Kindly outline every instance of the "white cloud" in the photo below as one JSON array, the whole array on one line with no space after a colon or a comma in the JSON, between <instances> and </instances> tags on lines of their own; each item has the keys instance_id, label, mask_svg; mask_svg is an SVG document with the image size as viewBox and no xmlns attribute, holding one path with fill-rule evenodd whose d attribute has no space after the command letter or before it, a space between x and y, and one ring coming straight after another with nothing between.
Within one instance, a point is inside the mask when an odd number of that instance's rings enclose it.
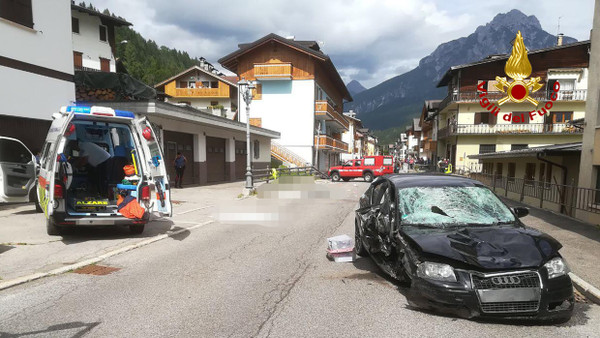
<instances>
[{"instance_id":1,"label":"white cloud","mask_svg":"<svg viewBox=\"0 0 600 338\"><path fill-rule=\"evenodd\" d=\"M470 34L476 27L489 21L498 13L517 8L529 15L536 15L545 29L554 34L551 28L559 15L563 16L561 23L563 33L581 39L588 38L591 25L592 3L575 1L567 7L559 0L545 1L543 7L536 2L525 2L518 0L510 0L506 3L488 2L474 4L469 0L450 1L416 0L325 0L279 1L259 0L253 1L193 0L127 0L92 0L95 6L102 9L107 8L133 23L133 28L141 33L145 38L155 40L158 44L187 51L192 56L204 56L216 66L219 58L237 49L237 43L253 41L271 32L285 36L294 35L296 39L324 41L323 50L332 57L345 81L357 79L369 87L417 66L419 59L429 54L441 43Z\"/></svg>"}]
</instances>

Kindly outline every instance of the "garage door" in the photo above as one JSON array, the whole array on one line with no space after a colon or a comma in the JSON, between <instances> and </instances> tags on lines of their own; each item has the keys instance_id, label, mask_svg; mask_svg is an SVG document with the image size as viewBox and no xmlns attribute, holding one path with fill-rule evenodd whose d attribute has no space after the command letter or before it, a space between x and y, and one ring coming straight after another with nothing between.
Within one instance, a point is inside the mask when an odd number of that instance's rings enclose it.
<instances>
[{"instance_id":1,"label":"garage door","mask_svg":"<svg viewBox=\"0 0 600 338\"><path fill-rule=\"evenodd\" d=\"M184 185L192 183L198 183L198 177L194 177L195 170L194 169L194 158L193 156L194 152L193 135L191 134L177 132L164 130L163 133L165 149L165 155L167 166L167 171L171 182L174 183L175 177L176 175L173 163L176 157L177 152L181 152L186 157L187 161L186 168L183 181Z\"/></svg>"},{"instance_id":2,"label":"garage door","mask_svg":"<svg viewBox=\"0 0 600 338\"><path fill-rule=\"evenodd\" d=\"M217 182L226 180L225 171L225 145L226 140L221 138L206 137L206 141L207 169L207 182Z\"/></svg>"},{"instance_id":3,"label":"garage door","mask_svg":"<svg viewBox=\"0 0 600 338\"><path fill-rule=\"evenodd\" d=\"M235 173L236 179L244 179L246 170L246 142L240 141L235 141Z\"/></svg>"}]
</instances>

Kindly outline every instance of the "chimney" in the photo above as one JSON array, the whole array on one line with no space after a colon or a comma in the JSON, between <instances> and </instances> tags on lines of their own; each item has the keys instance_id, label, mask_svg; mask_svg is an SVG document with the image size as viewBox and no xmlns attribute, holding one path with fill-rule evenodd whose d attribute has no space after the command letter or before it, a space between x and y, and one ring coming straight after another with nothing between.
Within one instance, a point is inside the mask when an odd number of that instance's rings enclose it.
<instances>
[{"instance_id":1,"label":"chimney","mask_svg":"<svg viewBox=\"0 0 600 338\"><path fill-rule=\"evenodd\" d=\"M563 40L564 34L560 33L557 36L557 46L562 46L563 42Z\"/></svg>"}]
</instances>

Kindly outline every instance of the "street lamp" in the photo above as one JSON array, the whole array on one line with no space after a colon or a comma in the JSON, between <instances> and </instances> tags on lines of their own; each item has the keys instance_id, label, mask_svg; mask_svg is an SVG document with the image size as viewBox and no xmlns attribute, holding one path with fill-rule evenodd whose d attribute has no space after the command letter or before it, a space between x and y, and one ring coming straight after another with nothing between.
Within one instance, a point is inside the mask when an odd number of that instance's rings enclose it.
<instances>
[{"instance_id":1,"label":"street lamp","mask_svg":"<svg viewBox=\"0 0 600 338\"><path fill-rule=\"evenodd\" d=\"M243 77L242 80L238 82L238 90L246 105L246 118L247 122L246 131L246 141L247 155L246 178L246 189L250 190L253 189L253 181L251 169L250 139L250 123L249 119L250 109L250 104L252 100L252 91L255 87L254 82L245 80Z\"/></svg>"}]
</instances>

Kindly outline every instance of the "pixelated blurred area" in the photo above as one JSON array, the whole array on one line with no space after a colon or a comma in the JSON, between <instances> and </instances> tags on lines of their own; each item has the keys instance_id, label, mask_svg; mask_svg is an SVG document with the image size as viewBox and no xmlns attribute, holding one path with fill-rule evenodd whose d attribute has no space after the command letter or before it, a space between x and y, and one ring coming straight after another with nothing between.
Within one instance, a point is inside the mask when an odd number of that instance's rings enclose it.
<instances>
[{"instance_id":1,"label":"pixelated blurred area","mask_svg":"<svg viewBox=\"0 0 600 338\"><path fill-rule=\"evenodd\" d=\"M256 188L257 198L262 199L338 199L342 198L342 194L338 194L327 188L326 186L329 182L320 180L316 182L314 176L282 176L277 180L270 184L264 184Z\"/></svg>"}]
</instances>

